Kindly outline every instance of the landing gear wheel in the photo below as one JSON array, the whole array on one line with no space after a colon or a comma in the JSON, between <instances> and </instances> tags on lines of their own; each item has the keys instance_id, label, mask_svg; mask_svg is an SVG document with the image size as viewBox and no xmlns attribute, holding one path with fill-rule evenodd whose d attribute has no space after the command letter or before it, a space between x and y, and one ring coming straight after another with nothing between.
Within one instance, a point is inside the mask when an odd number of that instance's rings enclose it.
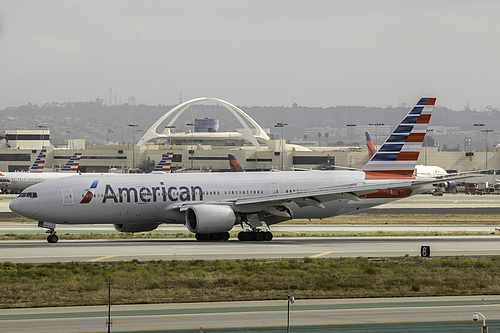
<instances>
[{"instance_id":1,"label":"landing gear wheel","mask_svg":"<svg viewBox=\"0 0 500 333\"><path fill-rule=\"evenodd\" d=\"M238 233L238 240L241 241L253 241L254 239L254 233L252 232L247 232L243 231Z\"/></svg>"},{"instance_id":2,"label":"landing gear wheel","mask_svg":"<svg viewBox=\"0 0 500 333\"><path fill-rule=\"evenodd\" d=\"M201 241L225 241L229 240L230 236L229 232L223 232L223 233L203 234L199 233L195 234L195 236L196 240Z\"/></svg>"},{"instance_id":3,"label":"landing gear wheel","mask_svg":"<svg viewBox=\"0 0 500 333\"><path fill-rule=\"evenodd\" d=\"M267 241L271 241L273 238L273 234L271 232L267 231L266 231L264 236L264 240Z\"/></svg>"},{"instance_id":4,"label":"landing gear wheel","mask_svg":"<svg viewBox=\"0 0 500 333\"><path fill-rule=\"evenodd\" d=\"M57 243L58 241L58 236L54 234L50 234L49 236L48 234L47 241L50 243Z\"/></svg>"}]
</instances>

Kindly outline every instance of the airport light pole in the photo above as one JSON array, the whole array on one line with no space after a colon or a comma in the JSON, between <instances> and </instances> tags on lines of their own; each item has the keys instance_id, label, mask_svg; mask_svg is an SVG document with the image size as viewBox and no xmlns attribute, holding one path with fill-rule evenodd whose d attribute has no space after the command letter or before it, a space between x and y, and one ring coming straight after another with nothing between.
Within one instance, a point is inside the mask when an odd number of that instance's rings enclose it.
<instances>
[{"instance_id":1,"label":"airport light pole","mask_svg":"<svg viewBox=\"0 0 500 333\"><path fill-rule=\"evenodd\" d=\"M284 138L284 127L288 125L287 123L283 122L279 122L274 125L274 127L279 128L281 128L281 167L282 172L284 169L284 156L283 158L284 150L284 142L283 144Z\"/></svg>"},{"instance_id":2,"label":"airport light pole","mask_svg":"<svg viewBox=\"0 0 500 333\"><path fill-rule=\"evenodd\" d=\"M135 127L138 127L138 124L135 123L127 125L132 128L133 140L133 164L132 169L135 170Z\"/></svg>"},{"instance_id":3,"label":"airport light pole","mask_svg":"<svg viewBox=\"0 0 500 333\"><path fill-rule=\"evenodd\" d=\"M291 332L290 331L290 304L293 304L295 299L294 298L294 297L290 295L290 286L288 289L287 314L287 333Z\"/></svg>"},{"instance_id":4,"label":"airport light pole","mask_svg":"<svg viewBox=\"0 0 500 333\"><path fill-rule=\"evenodd\" d=\"M375 126L376 130L376 136L375 134L376 138L375 147L376 151L378 151L378 128L379 126L383 126L386 124L384 123L371 123L368 125L373 126Z\"/></svg>"},{"instance_id":5,"label":"airport light pole","mask_svg":"<svg viewBox=\"0 0 500 333\"><path fill-rule=\"evenodd\" d=\"M193 137L195 129L196 123L188 123L187 126L191 126L192 127L191 132L191 148L189 152L191 156L191 165L190 169L193 170L193 166L194 150L194 141Z\"/></svg>"},{"instance_id":6,"label":"airport light pole","mask_svg":"<svg viewBox=\"0 0 500 333\"><path fill-rule=\"evenodd\" d=\"M44 146L45 137L44 139L45 132L45 129L47 129L47 126L45 125L38 125L38 126L42 131L41 137L42 139L42 150Z\"/></svg>"},{"instance_id":7,"label":"airport light pole","mask_svg":"<svg viewBox=\"0 0 500 333\"><path fill-rule=\"evenodd\" d=\"M476 127L483 127L486 125L483 123L474 123L473 126ZM479 151L480 147L480 139L478 139L478 146L477 148Z\"/></svg>"},{"instance_id":8,"label":"airport light pole","mask_svg":"<svg viewBox=\"0 0 500 333\"><path fill-rule=\"evenodd\" d=\"M480 131L485 133L485 168L487 171L488 167L488 133L495 131L492 129L482 129L484 130L480 130Z\"/></svg>"},{"instance_id":9,"label":"airport light pole","mask_svg":"<svg viewBox=\"0 0 500 333\"><path fill-rule=\"evenodd\" d=\"M482 333L487 333L488 331L486 324L486 319L484 315L482 313L478 312L474 312L473 316L472 317L473 320L476 321L480 318L479 317L480 315L483 319Z\"/></svg>"},{"instance_id":10,"label":"airport light pole","mask_svg":"<svg viewBox=\"0 0 500 333\"><path fill-rule=\"evenodd\" d=\"M425 143L425 165L427 165L427 156L428 152L427 154L428 142L428 136L427 134L426 138L427 139ZM426 132L428 133L433 131L433 129L426 129Z\"/></svg>"},{"instance_id":11,"label":"airport light pole","mask_svg":"<svg viewBox=\"0 0 500 333\"><path fill-rule=\"evenodd\" d=\"M353 135L354 127L358 125L351 123L345 125L349 128L350 128L351 135L350 138L350 146L352 149L353 139Z\"/></svg>"}]
</instances>

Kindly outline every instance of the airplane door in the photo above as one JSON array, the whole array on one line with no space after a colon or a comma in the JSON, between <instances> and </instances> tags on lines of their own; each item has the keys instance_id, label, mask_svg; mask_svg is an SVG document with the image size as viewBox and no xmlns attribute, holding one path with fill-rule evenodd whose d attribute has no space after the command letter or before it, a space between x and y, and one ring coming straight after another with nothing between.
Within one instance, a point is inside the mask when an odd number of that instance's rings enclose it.
<instances>
[{"instance_id":1,"label":"airplane door","mask_svg":"<svg viewBox=\"0 0 500 333\"><path fill-rule=\"evenodd\" d=\"M273 194L278 194L279 192L279 184L275 183L271 183L270 186L270 193Z\"/></svg>"},{"instance_id":2,"label":"airplane door","mask_svg":"<svg viewBox=\"0 0 500 333\"><path fill-rule=\"evenodd\" d=\"M68 206L73 205L73 196L72 189L64 189L62 190L63 204L64 206Z\"/></svg>"}]
</instances>

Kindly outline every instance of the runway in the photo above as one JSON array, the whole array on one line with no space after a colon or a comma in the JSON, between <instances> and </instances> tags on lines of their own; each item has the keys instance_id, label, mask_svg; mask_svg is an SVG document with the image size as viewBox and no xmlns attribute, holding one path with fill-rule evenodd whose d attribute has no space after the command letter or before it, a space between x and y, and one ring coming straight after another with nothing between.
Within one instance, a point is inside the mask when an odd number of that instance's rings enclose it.
<instances>
[{"instance_id":1,"label":"runway","mask_svg":"<svg viewBox=\"0 0 500 333\"><path fill-rule=\"evenodd\" d=\"M290 307L290 327L292 332L402 332L463 332L480 331L482 322L472 322L472 314L479 311L487 317L490 331L499 330L499 326L500 296L469 296L467 297L444 297L357 299L296 300ZM113 332L182 332L200 332L203 326L203 332L284 332L287 324L287 299L285 294L284 299L275 301L174 304L136 305L114 305L111 312ZM0 310L0 332L6 332L104 332L108 309L104 306L83 307L20 309Z\"/></svg>"},{"instance_id":2,"label":"runway","mask_svg":"<svg viewBox=\"0 0 500 333\"><path fill-rule=\"evenodd\" d=\"M345 237L277 238L269 242L240 242L236 240L225 242L200 242L190 239L99 240L61 240L56 244L50 244L45 241L0 241L0 261L40 263L44 262L99 261L115 261L136 259L141 261L158 260L180 260L251 259L311 258L359 257L382 257L419 256L422 245L431 246L431 256L487 256L500 255L500 236L454 236L452 237Z\"/></svg>"}]
</instances>

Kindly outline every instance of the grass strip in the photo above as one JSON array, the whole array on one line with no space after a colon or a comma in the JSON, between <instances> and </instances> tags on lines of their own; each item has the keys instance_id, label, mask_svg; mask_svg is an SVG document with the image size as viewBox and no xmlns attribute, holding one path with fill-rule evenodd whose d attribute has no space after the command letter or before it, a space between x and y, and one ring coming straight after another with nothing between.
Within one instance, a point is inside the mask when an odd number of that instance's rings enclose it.
<instances>
[{"instance_id":1,"label":"grass strip","mask_svg":"<svg viewBox=\"0 0 500 333\"><path fill-rule=\"evenodd\" d=\"M0 308L63 306L103 305L107 303L108 277L112 279L112 296L114 304L127 304L264 300L282 299L287 296L288 286L295 297L305 299L332 298L381 297L429 296L492 295L500 294L500 257L480 258L453 257L425 259L417 257L405 257L376 260L365 258L314 259L308 258L301 260L224 260L206 261L202 260L184 261L109 262L97 263L78 262L45 264L13 263L8 262L0 263Z\"/></svg>"}]
</instances>

